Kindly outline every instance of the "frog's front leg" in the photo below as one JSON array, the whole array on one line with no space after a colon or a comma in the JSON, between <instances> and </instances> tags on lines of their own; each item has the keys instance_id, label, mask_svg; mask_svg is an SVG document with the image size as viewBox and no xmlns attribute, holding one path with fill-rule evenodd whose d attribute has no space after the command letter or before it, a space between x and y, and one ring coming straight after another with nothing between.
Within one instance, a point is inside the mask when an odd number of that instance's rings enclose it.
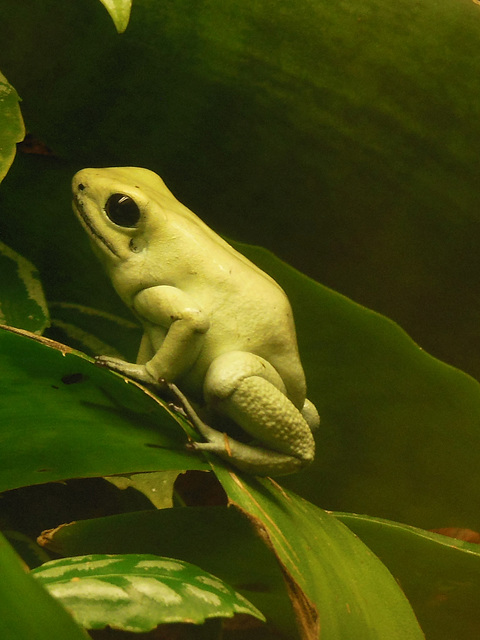
<instances>
[{"instance_id":1,"label":"frog's front leg","mask_svg":"<svg viewBox=\"0 0 480 640\"><path fill-rule=\"evenodd\" d=\"M164 380L173 382L186 371L188 371L197 358L203 343L203 337L209 327L209 319L203 311L186 293L172 286L162 285L142 290L134 299L133 309L148 329L143 336L136 364L106 356L101 356L96 359L99 364L147 384L155 385ZM158 338L159 348L154 348L152 336L163 334L163 341Z\"/></svg>"},{"instance_id":2,"label":"frog's front leg","mask_svg":"<svg viewBox=\"0 0 480 640\"><path fill-rule=\"evenodd\" d=\"M208 442L194 444L195 448L214 452L241 469L259 475L282 475L294 472L309 464L314 459L315 445L311 430L318 424L318 414L312 411L310 402L304 417L286 395L283 381L275 369L265 360L251 353L239 352L230 352L219 357L211 364L204 383L204 395L208 406L215 411L232 419L256 440L251 444L244 444L198 421L196 426ZM307 423L306 418L312 423Z\"/></svg>"}]
</instances>

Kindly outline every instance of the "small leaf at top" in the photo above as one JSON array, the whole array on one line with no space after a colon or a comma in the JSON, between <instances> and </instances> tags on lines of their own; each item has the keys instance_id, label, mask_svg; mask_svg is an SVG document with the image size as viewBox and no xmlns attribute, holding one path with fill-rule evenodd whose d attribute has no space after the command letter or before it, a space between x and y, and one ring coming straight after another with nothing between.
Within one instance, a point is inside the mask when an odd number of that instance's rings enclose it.
<instances>
[{"instance_id":1,"label":"small leaf at top","mask_svg":"<svg viewBox=\"0 0 480 640\"><path fill-rule=\"evenodd\" d=\"M100 0L107 10L114 23L118 33L122 33L126 30L129 21L132 2L132 0Z\"/></svg>"}]
</instances>

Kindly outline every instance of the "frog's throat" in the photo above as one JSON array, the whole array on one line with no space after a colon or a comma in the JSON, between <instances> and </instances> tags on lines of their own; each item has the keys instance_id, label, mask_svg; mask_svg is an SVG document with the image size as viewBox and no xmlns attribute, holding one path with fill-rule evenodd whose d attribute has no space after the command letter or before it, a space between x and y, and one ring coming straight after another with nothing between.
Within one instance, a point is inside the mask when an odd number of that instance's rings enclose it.
<instances>
[{"instance_id":1,"label":"frog's throat","mask_svg":"<svg viewBox=\"0 0 480 640\"><path fill-rule=\"evenodd\" d=\"M74 201L74 208L84 223L88 231L94 238L103 243L106 248L113 254L120 259L119 255L113 246L105 237L101 235L92 222L90 218L83 209L79 201L76 198Z\"/></svg>"}]
</instances>

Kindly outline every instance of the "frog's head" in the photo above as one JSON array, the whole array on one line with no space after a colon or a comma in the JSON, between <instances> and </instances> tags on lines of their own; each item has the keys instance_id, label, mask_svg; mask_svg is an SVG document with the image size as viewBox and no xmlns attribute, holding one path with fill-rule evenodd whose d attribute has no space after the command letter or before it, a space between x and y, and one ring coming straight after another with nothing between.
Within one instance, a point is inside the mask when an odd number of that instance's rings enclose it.
<instances>
[{"instance_id":1,"label":"frog's head","mask_svg":"<svg viewBox=\"0 0 480 640\"><path fill-rule=\"evenodd\" d=\"M73 196L73 209L89 236L96 252L103 261L112 264L125 261L139 253L145 248L153 228L160 222L161 210L152 199L152 193L168 201L174 198L160 177L153 172L142 168L119 167L117 168L83 169L74 176L72 184Z\"/></svg>"}]
</instances>

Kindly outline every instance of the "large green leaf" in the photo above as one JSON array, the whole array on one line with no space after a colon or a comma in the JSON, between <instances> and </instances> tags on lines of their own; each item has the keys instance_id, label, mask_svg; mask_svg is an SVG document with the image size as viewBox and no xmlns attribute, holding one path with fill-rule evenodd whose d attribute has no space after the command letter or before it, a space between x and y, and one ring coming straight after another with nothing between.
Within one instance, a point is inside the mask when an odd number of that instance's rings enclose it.
<instances>
[{"instance_id":1,"label":"large green leaf","mask_svg":"<svg viewBox=\"0 0 480 640\"><path fill-rule=\"evenodd\" d=\"M204 464L199 457L187 450L181 419L153 396L147 395L133 383L128 384L120 377L99 368L85 358L55 344L31 339L4 329L0 331L0 344L2 376L0 383L0 429L2 445L0 449L0 490L76 477L99 476L132 471L170 469L204 468Z\"/></svg>"},{"instance_id":2,"label":"large green leaf","mask_svg":"<svg viewBox=\"0 0 480 640\"><path fill-rule=\"evenodd\" d=\"M69 614L25 571L16 555L0 533L0 635L3 640L64 640L68 638L72 640L86 640L88 636L74 622Z\"/></svg>"},{"instance_id":3,"label":"large green leaf","mask_svg":"<svg viewBox=\"0 0 480 640\"><path fill-rule=\"evenodd\" d=\"M450 640L454 638L473 638L478 635L480 627L480 548L478 544L474 544L388 521L353 514L338 513L334 514L367 544L390 570L406 594L427 637L437 640Z\"/></svg>"},{"instance_id":4,"label":"large green leaf","mask_svg":"<svg viewBox=\"0 0 480 640\"><path fill-rule=\"evenodd\" d=\"M280 0L274 3L251 0L174 1L136 0L127 32L118 37L101 2L62 2L58 0L31 0L27 16L18 0L3 0L0 31L3 70L22 96L27 125L62 157L81 165L137 164L158 170L188 204L226 234L269 247L313 277L400 321L425 348L479 376L478 285L480 228L476 213L479 208L478 172L480 167L479 38L480 6L470 0L400 0L394 3L371 0L338 1Z\"/></svg>"},{"instance_id":5,"label":"large green leaf","mask_svg":"<svg viewBox=\"0 0 480 640\"><path fill-rule=\"evenodd\" d=\"M287 492L270 480L243 478L216 465L215 471L226 491L230 501L256 521L259 531L263 530L285 570L287 584L296 612L299 626L305 637L321 637L339 640L360 639L421 639L423 635L404 595L387 569L359 539L343 528L334 517L291 493Z\"/></svg>"},{"instance_id":6,"label":"large green leaf","mask_svg":"<svg viewBox=\"0 0 480 640\"><path fill-rule=\"evenodd\" d=\"M480 528L477 505L480 499L480 467L478 463L478 451L480 447L480 387L477 381L425 353L392 321L351 301L299 274L263 250L241 247L246 254L275 277L285 288L292 302L297 322L299 342L309 385L309 394L318 406L322 420L317 439L317 456L314 465L300 474L282 479L282 483L293 488L323 507L377 515L427 528L441 527L448 523L475 529Z\"/></svg>"},{"instance_id":7,"label":"large green leaf","mask_svg":"<svg viewBox=\"0 0 480 640\"><path fill-rule=\"evenodd\" d=\"M137 633L150 631L160 624L183 622L199 624L210 618L231 617L236 614L247 614L263 620L263 615L249 602L225 583L195 566L176 559L144 554L116 555L100 555L96 554L50 561L32 572L42 585L70 611L78 623L89 629L109 627Z\"/></svg>"}]
</instances>

